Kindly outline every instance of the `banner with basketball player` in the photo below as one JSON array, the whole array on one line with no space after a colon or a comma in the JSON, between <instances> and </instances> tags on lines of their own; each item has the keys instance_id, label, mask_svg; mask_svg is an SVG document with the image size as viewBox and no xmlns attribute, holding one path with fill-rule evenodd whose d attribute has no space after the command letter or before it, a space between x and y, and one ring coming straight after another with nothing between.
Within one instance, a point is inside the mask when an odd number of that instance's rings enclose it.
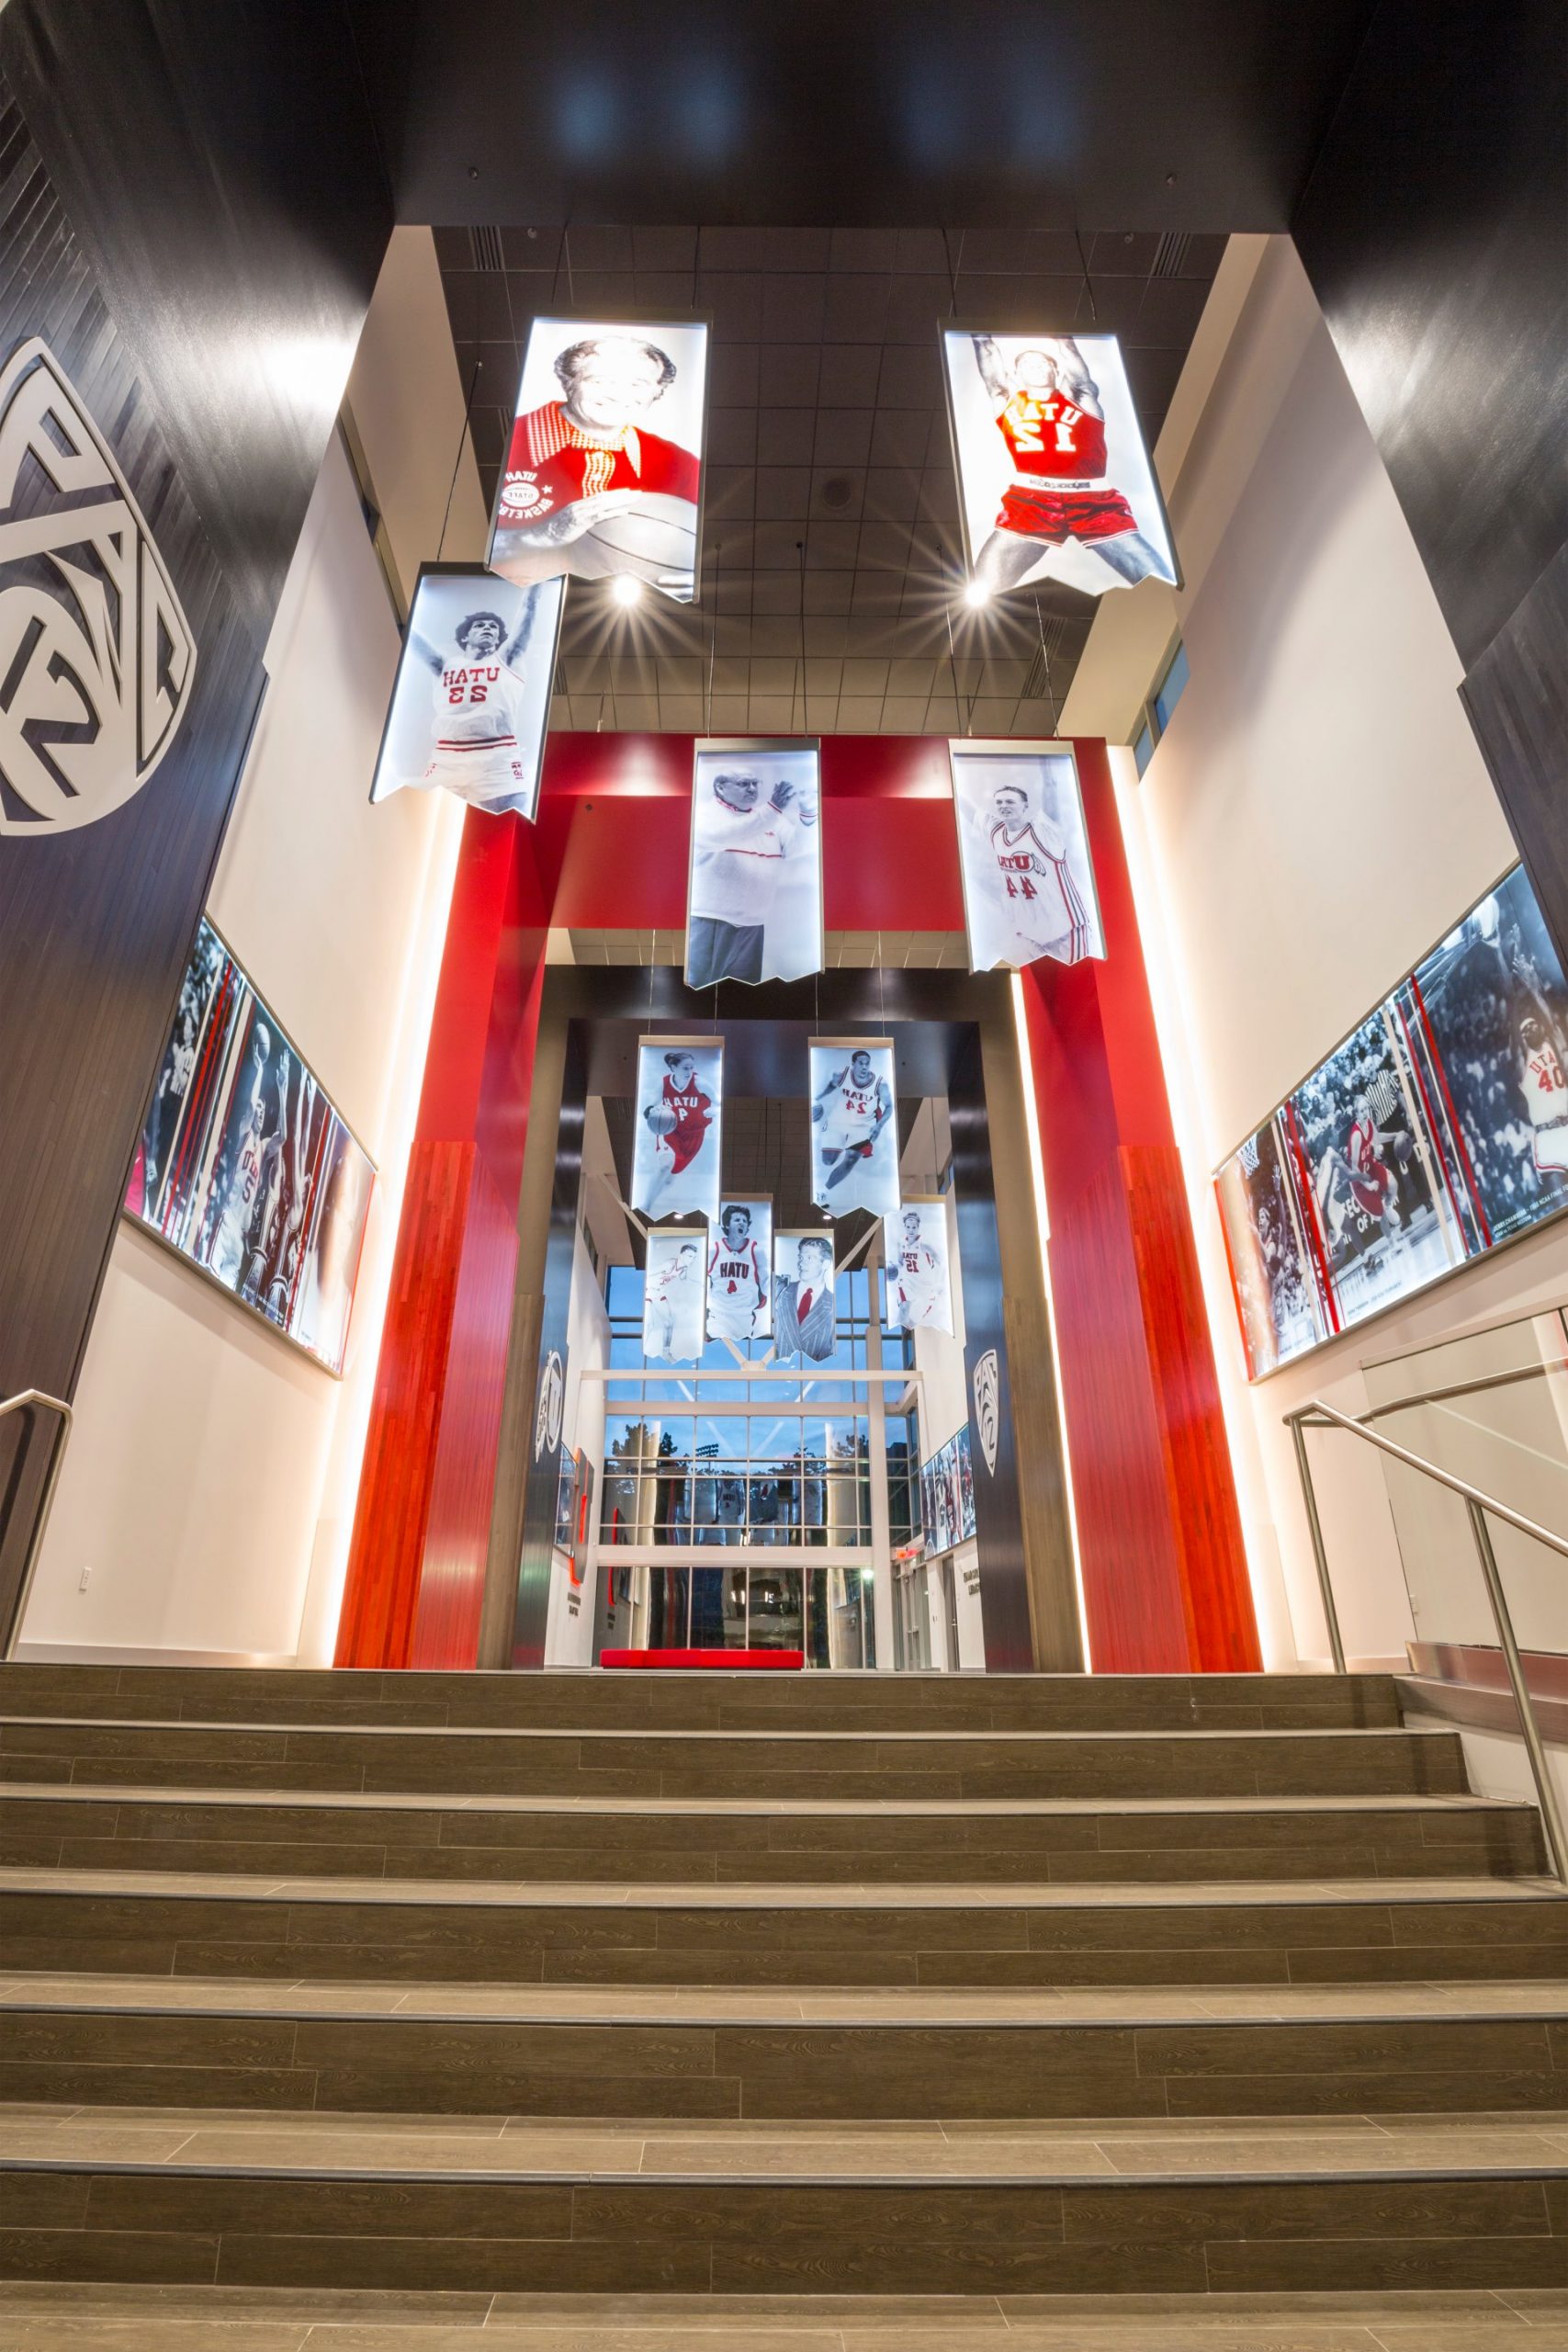
<instances>
[{"instance_id":1,"label":"banner with basketball player","mask_svg":"<svg viewBox=\"0 0 1568 2352\"><path fill-rule=\"evenodd\" d=\"M896 1112L894 1046L891 1039L850 1037L811 1040L809 1046L811 1119L812 1201L834 1218L859 1208L882 1220L897 1213L899 1197L898 1142Z\"/></svg>"},{"instance_id":2,"label":"banner with basketball player","mask_svg":"<svg viewBox=\"0 0 1568 2352\"><path fill-rule=\"evenodd\" d=\"M951 1290L949 1234L946 1200L939 1195L906 1196L897 1215L884 1222L884 1256L886 1328L897 1330L933 1329L953 1335L953 1322Z\"/></svg>"},{"instance_id":3,"label":"banner with basketball player","mask_svg":"<svg viewBox=\"0 0 1568 2352\"><path fill-rule=\"evenodd\" d=\"M772 1332L773 1204L770 1196L726 1193L721 1202L716 1228L710 1230L707 1266L707 1336L743 1348L751 1339L766 1340Z\"/></svg>"},{"instance_id":4,"label":"banner with basketball player","mask_svg":"<svg viewBox=\"0 0 1568 2352\"><path fill-rule=\"evenodd\" d=\"M1070 748L1060 745L998 740L949 742L971 970L978 973L999 966L1018 969L1045 956L1069 963L1104 956L1106 951L1076 763Z\"/></svg>"},{"instance_id":5,"label":"banner with basketball player","mask_svg":"<svg viewBox=\"0 0 1568 2352\"><path fill-rule=\"evenodd\" d=\"M700 539L708 332L704 322L649 324L557 317L536 317L529 329L509 445L498 484L488 559L491 570L521 585L566 574L593 581L626 574L684 604L695 601Z\"/></svg>"},{"instance_id":6,"label":"banner with basketball player","mask_svg":"<svg viewBox=\"0 0 1568 2352\"><path fill-rule=\"evenodd\" d=\"M333 1373L341 1372L375 1173L372 1163L218 933L204 917L184 977L175 1018L133 1161L123 1206L124 1211Z\"/></svg>"},{"instance_id":7,"label":"banner with basketball player","mask_svg":"<svg viewBox=\"0 0 1568 2352\"><path fill-rule=\"evenodd\" d=\"M696 1215L716 1227L720 1190L723 1041L710 1035L643 1037L638 1050L631 1206L640 1216L666 1219Z\"/></svg>"},{"instance_id":8,"label":"banner with basketball player","mask_svg":"<svg viewBox=\"0 0 1568 2352\"><path fill-rule=\"evenodd\" d=\"M685 972L687 987L702 989L727 978L750 982L800 978L821 971L824 958L819 797L819 749L816 742L699 739L694 755Z\"/></svg>"},{"instance_id":9,"label":"banner with basketball player","mask_svg":"<svg viewBox=\"0 0 1568 2352\"><path fill-rule=\"evenodd\" d=\"M945 327L942 332L943 368L970 579L993 594L1052 577L1092 595L1135 584L1146 576L1180 585L1168 521L1114 335L998 334Z\"/></svg>"},{"instance_id":10,"label":"banner with basketball player","mask_svg":"<svg viewBox=\"0 0 1568 2352\"><path fill-rule=\"evenodd\" d=\"M557 579L521 588L474 567L426 563L419 575L372 782L370 799L377 804L401 789L447 790L465 802L494 813L513 812L531 821L536 811L564 597L564 582Z\"/></svg>"},{"instance_id":11,"label":"banner with basketball player","mask_svg":"<svg viewBox=\"0 0 1568 2352\"><path fill-rule=\"evenodd\" d=\"M774 1233L773 1300L774 1356L783 1363L800 1359L824 1363L832 1358L836 1344L835 1250L832 1233L819 1228L790 1228Z\"/></svg>"},{"instance_id":12,"label":"banner with basketball player","mask_svg":"<svg viewBox=\"0 0 1568 2352\"><path fill-rule=\"evenodd\" d=\"M1568 984L1523 868L1515 868L1224 1164L1215 1181L1250 1374L1256 1378L1568 1206Z\"/></svg>"},{"instance_id":13,"label":"banner with basketball player","mask_svg":"<svg viewBox=\"0 0 1568 2352\"><path fill-rule=\"evenodd\" d=\"M651 1231L648 1234L644 1287L643 1351L647 1363L698 1362L705 1344L705 1293L706 1246L701 1236L678 1229Z\"/></svg>"}]
</instances>

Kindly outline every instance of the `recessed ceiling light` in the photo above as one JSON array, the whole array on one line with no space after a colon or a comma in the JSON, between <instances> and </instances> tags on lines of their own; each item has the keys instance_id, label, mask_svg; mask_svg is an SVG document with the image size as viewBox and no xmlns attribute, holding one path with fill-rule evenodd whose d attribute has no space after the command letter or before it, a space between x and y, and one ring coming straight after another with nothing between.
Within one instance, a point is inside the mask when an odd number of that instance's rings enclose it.
<instances>
[{"instance_id":1,"label":"recessed ceiling light","mask_svg":"<svg viewBox=\"0 0 1568 2352\"><path fill-rule=\"evenodd\" d=\"M969 606L976 608L984 605L989 601L991 592L987 583L980 579L972 577L965 583L964 591L964 600Z\"/></svg>"},{"instance_id":2,"label":"recessed ceiling light","mask_svg":"<svg viewBox=\"0 0 1568 2352\"><path fill-rule=\"evenodd\" d=\"M622 573L615 576L612 582L611 592L613 599L619 606L629 609L638 605L642 597L642 582L635 574Z\"/></svg>"}]
</instances>

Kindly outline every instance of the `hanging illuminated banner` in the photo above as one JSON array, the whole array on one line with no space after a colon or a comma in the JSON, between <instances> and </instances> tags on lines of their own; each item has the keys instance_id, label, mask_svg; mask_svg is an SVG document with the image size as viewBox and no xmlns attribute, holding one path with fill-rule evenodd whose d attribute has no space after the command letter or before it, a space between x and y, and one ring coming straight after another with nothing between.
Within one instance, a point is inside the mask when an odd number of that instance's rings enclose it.
<instances>
[{"instance_id":1,"label":"hanging illuminated banner","mask_svg":"<svg viewBox=\"0 0 1568 2352\"><path fill-rule=\"evenodd\" d=\"M811 1109L812 1200L831 1216L840 1216L858 1207L881 1219L897 1213L899 1185L893 1042L886 1038L814 1039L809 1047Z\"/></svg>"},{"instance_id":2,"label":"hanging illuminated banner","mask_svg":"<svg viewBox=\"0 0 1568 2352\"><path fill-rule=\"evenodd\" d=\"M742 1345L752 1339L765 1339L771 1334L773 1203L768 1196L725 1194L720 1205L716 1231L710 1234L707 1265L707 1337Z\"/></svg>"},{"instance_id":3,"label":"hanging illuminated banner","mask_svg":"<svg viewBox=\"0 0 1568 2352\"><path fill-rule=\"evenodd\" d=\"M773 1242L773 1340L775 1356L783 1363L803 1357L820 1363L830 1360L836 1346L835 1261L832 1235L818 1228L778 1230Z\"/></svg>"},{"instance_id":4,"label":"hanging illuminated banner","mask_svg":"<svg viewBox=\"0 0 1568 2352\"><path fill-rule=\"evenodd\" d=\"M641 1039L638 1056L631 1205L640 1216L664 1218L695 1214L716 1226L719 1205L723 1042L712 1036L682 1037L662 1036Z\"/></svg>"},{"instance_id":5,"label":"hanging illuminated banner","mask_svg":"<svg viewBox=\"0 0 1568 2352\"><path fill-rule=\"evenodd\" d=\"M700 527L708 329L704 323L648 324L536 317L529 329L509 447L498 485L488 560L491 569L521 584L569 573L587 580L629 575L683 603L694 601Z\"/></svg>"},{"instance_id":6,"label":"hanging illuminated banner","mask_svg":"<svg viewBox=\"0 0 1568 2352\"><path fill-rule=\"evenodd\" d=\"M953 1333L949 1260L949 1236L945 1200L940 1195L906 1196L897 1214L884 1223L884 1253L887 1329L902 1330L931 1329Z\"/></svg>"},{"instance_id":7,"label":"hanging illuminated banner","mask_svg":"<svg viewBox=\"0 0 1568 2352\"><path fill-rule=\"evenodd\" d=\"M474 567L429 563L419 574L369 797L374 804L404 788L448 790L466 802L494 813L512 811L530 820L536 815L564 595L564 582L553 580L521 588Z\"/></svg>"},{"instance_id":8,"label":"hanging illuminated banner","mask_svg":"<svg viewBox=\"0 0 1568 2352\"><path fill-rule=\"evenodd\" d=\"M648 1235L644 1288L643 1351L647 1362L698 1362L704 1348L705 1246L700 1237L679 1231L654 1230Z\"/></svg>"},{"instance_id":9,"label":"hanging illuminated banner","mask_svg":"<svg viewBox=\"0 0 1568 2352\"><path fill-rule=\"evenodd\" d=\"M969 573L985 589L997 594L1049 577L1095 595L1152 576L1180 585L1165 512L1140 427L1117 340L1113 335L1000 335L943 328L944 371Z\"/></svg>"},{"instance_id":10,"label":"hanging illuminated banner","mask_svg":"<svg viewBox=\"0 0 1568 2352\"><path fill-rule=\"evenodd\" d=\"M819 824L819 750L815 742L699 739L694 754L685 977L688 987L701 989L726 978L750 982L802 978L823 968L822 871Z\"/></svg>"},{"instance_id":11,"label":"hanging illuminated banner","mask_svg":"<svg viewBox=\"0 0 1568 2352\"><path fill-rule=\"evenodd\" d=\"M1067 963L1105 956L1105 946L1075 758L1066 745L1003 741L950 742L950 756L972 972L1003 966L1016 969L1046 956Z\"/></svg>"}]
</instances>

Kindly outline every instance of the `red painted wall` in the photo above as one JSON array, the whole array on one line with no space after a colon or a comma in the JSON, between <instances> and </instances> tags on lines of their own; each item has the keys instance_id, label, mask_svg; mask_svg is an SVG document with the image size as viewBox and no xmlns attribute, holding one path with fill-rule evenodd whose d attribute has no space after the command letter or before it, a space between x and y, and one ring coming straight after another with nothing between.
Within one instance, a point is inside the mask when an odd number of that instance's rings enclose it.
<instances>
[{"instance_id":1,"label":"red painted wall","mask_svg":"<svg viewBox=\"0 0 1568 2352\"><path fill-rule=\"evenodd\" d=\"M537 824L468 817L378 1378L337 1656L341 1664L471 1665L476 1654L515 1260L515 1223L547 928L684 928L693 739L680 736L563 734L549 741ZM1110 958L1104 964L1032 967L1023 983L1051 1225L1050 1258L1094 1665L1101 1671L1256 1668L1258 1655L1213 1365L1140 944L1103 745L1080 741L1077 752ZM836 932L962 932L964 919L944 740L828 737L821 742L826 925Z\"/></svg>"}]
</instances>

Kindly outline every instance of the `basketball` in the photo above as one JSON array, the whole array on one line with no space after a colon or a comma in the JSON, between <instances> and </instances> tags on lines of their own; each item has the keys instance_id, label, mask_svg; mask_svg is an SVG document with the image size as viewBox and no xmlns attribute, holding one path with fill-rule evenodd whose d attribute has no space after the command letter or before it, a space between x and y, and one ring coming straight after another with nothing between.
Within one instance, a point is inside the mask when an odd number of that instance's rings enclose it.
<instances>
[{"instance_id":1,"label":"basketball","mask_svg":"<svg viewBox=\"0 0 1568 2352\"><path fill-rule=\"evenodd\" d=\"M676 1123L675 1114L665 1103L655 1103L648 1108L645 1115L649 1125L652 1132L659 1136L665 1136L671 1132Z\"/></svg>"},{"instance_id":2,"label":"basketball","mask_svg":"<svg viewBox=\"0 0 1568 2352\"><path fill-rule=\"evenodd\" d=\"M629 511L606 516L584 536L572 568L584 576L631 572L656 585L675 575L690 588L696 560L696 510L687 502L669 495L648 493Z\"/></svg>"}]
</instances>

